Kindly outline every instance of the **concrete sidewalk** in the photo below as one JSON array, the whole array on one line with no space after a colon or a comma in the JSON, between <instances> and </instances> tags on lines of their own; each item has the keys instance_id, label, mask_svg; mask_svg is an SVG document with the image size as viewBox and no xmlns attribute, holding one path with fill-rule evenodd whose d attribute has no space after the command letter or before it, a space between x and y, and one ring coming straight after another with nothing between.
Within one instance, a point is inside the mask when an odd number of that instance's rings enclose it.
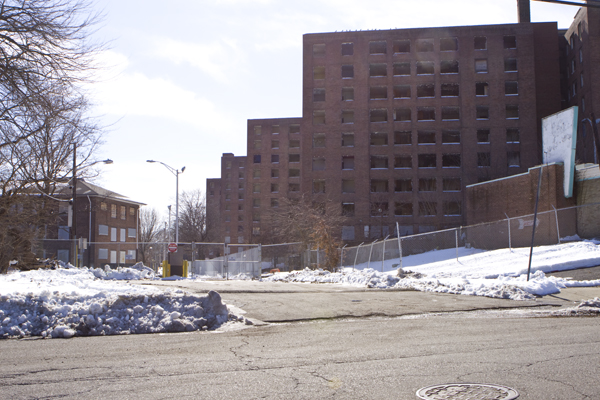
<instances>
[{"instance_id":1,"label":"concrete sidewalk","mask_svg":"<svg viewBox=\"0 0 600 400\"><path fill-rule=\"evenodd\" d=\"M556 295L545 296L532 301L517 301L476 296L446 294L390 289L385 290L361 288L331 284L316 284L246 281L199 281L182 280L178 281L153 281L151 285L181 288L192 293L206 293L211 290L219 292L226 304L245 310L245 316L253 320L268 322L285 322L335 318L381 316L393 317L434 313L487 310L495 310L534 307L571 307L585 300L600 297L600 287L579 288L569 288Z\"/></svg>"}]
</instances>

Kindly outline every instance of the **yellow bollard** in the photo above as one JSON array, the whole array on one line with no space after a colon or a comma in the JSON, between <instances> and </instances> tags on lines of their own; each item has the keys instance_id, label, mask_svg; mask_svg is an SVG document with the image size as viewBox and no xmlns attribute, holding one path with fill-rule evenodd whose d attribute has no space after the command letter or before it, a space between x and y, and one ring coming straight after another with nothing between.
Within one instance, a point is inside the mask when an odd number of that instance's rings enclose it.
<instances>
[{"instance_id":1,"label":"yellow bollard","mask_svg":"<svg viewBox=\"0 0 600 400\"><path fill-rule=\"evenodd\" d=\"M183 260L182 271L182 276L183 278L187 278L188 276L188 266L189 264L187 260Z\"/></svg>"},{"instance_id":2,"label":"yellow bollard","mask_svg":"<svg viewBox=\"0 0 600 400\"><path fill-rule=\"evenodd\" d=\"M164 260L162 264L163 268L163 277L169 277L171 276L170 271L170 265L167 260Z\"/></svg>"}]
</instances>

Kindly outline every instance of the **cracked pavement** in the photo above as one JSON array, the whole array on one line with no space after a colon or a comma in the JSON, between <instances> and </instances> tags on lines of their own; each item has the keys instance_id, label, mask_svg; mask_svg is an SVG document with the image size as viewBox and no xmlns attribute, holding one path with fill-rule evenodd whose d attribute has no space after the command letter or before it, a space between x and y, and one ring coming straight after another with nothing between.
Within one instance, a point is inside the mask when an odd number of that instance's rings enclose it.
<instances>
[{"instance_id":1,"label":"cracked pavement","mask_svg":"<svg viewBox=\"0 0 600 400\"><path fill-rule=\"evenodd\" d=\"M417 399L415 392L425 386L458 382L496 384L511 387L520 393L519 399L600 399L600 387L597 383L600 367L600 317L565 317L529 318L513 314L516 304L529 310L555 309L573 305L583 298L598 297L600 288L578 288L529 302L515 302L477 297L411 292L350 289L321 285L257 287L253 284L211 283L206 286L220 292L224 300L245 310L251 319L271 322L231 331L96 337L44 340L0 340L0 399L80 399L113 398L146 399L195 398L222 399ZM185 281L171 283L194 292L207 289Z\"/></svg>"}]
</instances>

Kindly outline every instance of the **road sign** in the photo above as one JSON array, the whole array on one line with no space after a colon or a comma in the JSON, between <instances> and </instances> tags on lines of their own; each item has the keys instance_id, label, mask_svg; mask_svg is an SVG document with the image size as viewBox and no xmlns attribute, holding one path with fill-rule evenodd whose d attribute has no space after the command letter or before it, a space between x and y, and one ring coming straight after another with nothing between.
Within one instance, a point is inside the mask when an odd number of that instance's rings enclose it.
<instances>
[{"instance_id":1,"label":"road sign","mask_svg":"<svg viewBox=\"0 0 600 400\"><path fill-rule=\"evenodd\" d=\"M169 252L173 253L177 251L178 246L177 243L169 243L168 248Z\"/></svg>"}]
</instances>

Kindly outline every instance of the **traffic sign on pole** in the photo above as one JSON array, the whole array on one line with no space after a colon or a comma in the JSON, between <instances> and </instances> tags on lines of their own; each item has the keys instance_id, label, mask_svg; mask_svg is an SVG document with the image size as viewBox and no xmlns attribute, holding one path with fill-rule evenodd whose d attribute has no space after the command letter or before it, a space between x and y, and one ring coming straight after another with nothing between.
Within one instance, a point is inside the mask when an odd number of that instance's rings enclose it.
<instances>
[{"instance_id":1,"label":"traffic sign on pole","mask_svg":"<svg viewBox=\"0 0 600 400\"><path fill-rule=\"evenodd\" d=\"M177 251L178 246L177 243L169 243L168 248L169 252L173 253Z\"/></svg>"}]
</instances>

